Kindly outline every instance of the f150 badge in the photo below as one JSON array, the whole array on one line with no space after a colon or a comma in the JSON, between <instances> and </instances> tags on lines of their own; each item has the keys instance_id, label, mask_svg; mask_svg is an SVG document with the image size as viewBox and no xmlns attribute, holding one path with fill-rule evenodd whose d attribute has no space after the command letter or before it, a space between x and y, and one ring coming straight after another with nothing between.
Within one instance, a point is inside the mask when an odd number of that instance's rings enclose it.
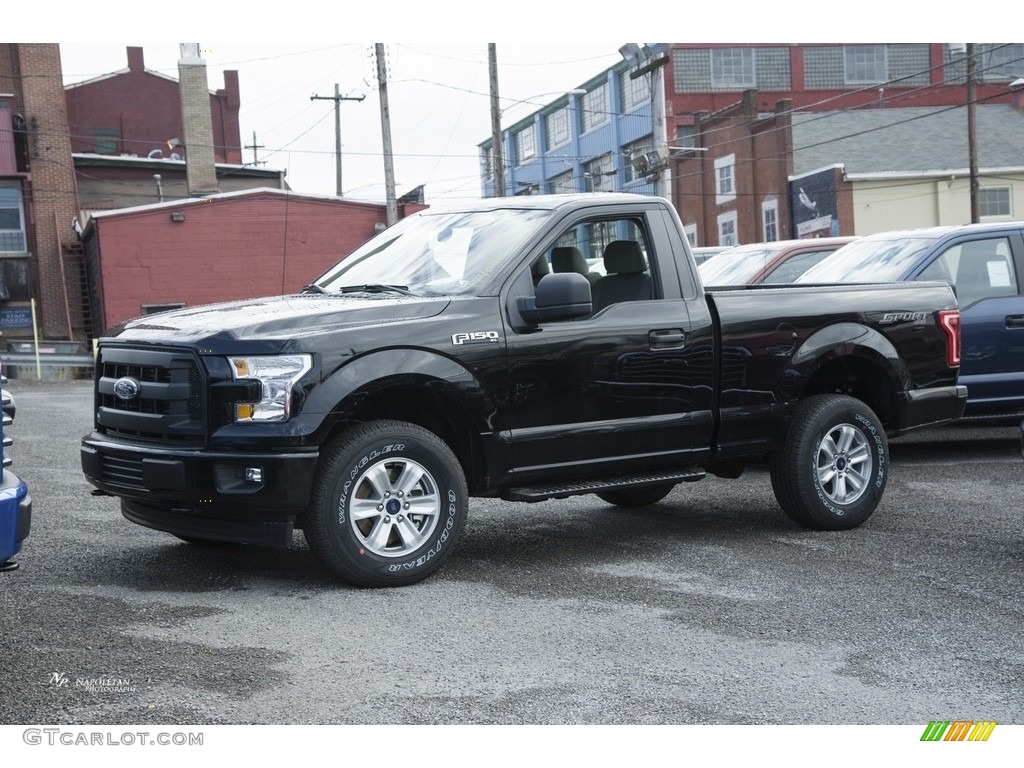
<instances>
[{"instance_id":1,"label":"f150 badge","mask_svg":"<svg viewBox=\"0 0 1024 768\"><path fill-rule=\"evenodd\" d=\"M466 344L477 343L499 343L499 334L495 331L478 331L476 332L464 332L456 333L451 336L452 344L457 346Z\"/></svg>"}]
</instances>

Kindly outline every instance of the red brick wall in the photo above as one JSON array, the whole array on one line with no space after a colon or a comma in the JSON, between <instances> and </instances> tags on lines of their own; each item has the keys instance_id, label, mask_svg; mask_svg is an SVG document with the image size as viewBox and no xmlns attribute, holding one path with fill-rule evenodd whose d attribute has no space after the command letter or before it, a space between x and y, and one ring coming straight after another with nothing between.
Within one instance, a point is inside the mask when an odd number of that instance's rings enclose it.
<instances>
[{"instance_id":1,"label":"red brick wall","mask_svg":"<svg viewBox=\"0 0 1024 768\"><path fill-rule=\"evenodd\" d=\"M99 245L104 297L103 328L142 314L141 305L183 302L188 306L296 292L373 235L375 225L387 221L385 207L346 202L260 193L251 196L215 199L210 202L191 201L137 212L102 216L93 220ZM183 211L186 221L177 224L171 220L172 211Z\"/></svg>"},{"instance_id":2,"label":"red brick wall","mask_svg":"<svg viewBox=\"0 0 1024 768\"><path fill-rule=\"evenodd\" d=\"M77 214L77 196L74 170L70 161L71 153L58 44L0 44L0 56L8 58L18 107L28 122L29 132L28 147L31 184L26 186L25 194L27 227L35 232L31 237L34 260L35 291L43 336L48 339L68 339L71 334L67 320L70 313L72 327L81 325L81 307L72 294L69 303L65 301L66 276L62 276L62 256L57 242L70 242L74 236L69 224Z\"/></svg>"},{"instance_id":3,"label":"red brick wall","mask_svg":"<svg viewBox=\"0 0 1024 768\"><path fill-rule=\"evenodd\" d=\"M737 212L737 237L740 244L764 241L761 205L769 197L776 198L780 239L791 238L788 193L788 177L791 172L791 159L788 102L779 103L779 114L759 119L755 93L747 91L738 103L718 113L699 117L696 123L696 146L709 146L709 151L685 153L676 161L672 172L676 205L684 224L696 222L698 230L698 244L705 246L720 245L718 237L718 216L733 211ZM734 173L735 199L717 203L715 160L734 155Z\"/></svg>"}]
</instances>

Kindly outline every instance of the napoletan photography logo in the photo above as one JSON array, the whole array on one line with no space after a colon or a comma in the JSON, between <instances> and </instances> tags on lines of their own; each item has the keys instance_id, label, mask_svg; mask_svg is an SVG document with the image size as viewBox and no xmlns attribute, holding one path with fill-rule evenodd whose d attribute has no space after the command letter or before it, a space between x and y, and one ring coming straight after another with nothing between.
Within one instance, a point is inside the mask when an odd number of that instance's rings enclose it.
<instances>
[{"instance_id":1,"label":"napoletan photography logo","mask_svg":"<svg viewBox=\"0 0 1024 768\"><path fill-rule=\"evenodd\" d=\"M997 721L979 721L956 720L952 721L930 721L920 739L922 741L987 741L997 725Z\"/></svg>"},{"instance_id":2,"label":"napoletan photography logo","mask_svg":"<svg viewBox=\"0 0 1024 768\"><path fill-rule=\"evenodd\" d=\"M112 676L82 677L72 677L69 672L56 671L51 673L48 682L48 686L60 689L85 691L91 693L101 693L108 694L137 692L137 687L131 678Z\"/></svg>"}]
</instances>

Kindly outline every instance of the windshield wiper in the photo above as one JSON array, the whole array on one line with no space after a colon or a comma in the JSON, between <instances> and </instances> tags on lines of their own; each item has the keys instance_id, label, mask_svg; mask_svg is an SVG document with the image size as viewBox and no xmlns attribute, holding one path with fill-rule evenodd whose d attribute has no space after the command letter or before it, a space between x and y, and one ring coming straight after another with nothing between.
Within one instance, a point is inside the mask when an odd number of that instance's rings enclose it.
<instances>
[{"instance_id":1,"label":"windshield wiper","mask_svg":"<svg viewBox=\"0 0 1024 768\"><path fill-rule=\"evenodd\" d=\"M396 293L408 296L415 296L416 294L409 290L407 286L379 284L364 284L360 285L344 286L338 289L338 293Z\"/></svg>"},{"instance_id":2,"label":"windshield wiper","mask_svg":"<svg viewBox=\"0 0 1024 768\"><path fill-rule=\"evenodd\" d=\"M324 289L315 283L311 283L303 287L300 293L302 294L313 293L326 294L329 292Z\"/></svg>"}]
</instances>

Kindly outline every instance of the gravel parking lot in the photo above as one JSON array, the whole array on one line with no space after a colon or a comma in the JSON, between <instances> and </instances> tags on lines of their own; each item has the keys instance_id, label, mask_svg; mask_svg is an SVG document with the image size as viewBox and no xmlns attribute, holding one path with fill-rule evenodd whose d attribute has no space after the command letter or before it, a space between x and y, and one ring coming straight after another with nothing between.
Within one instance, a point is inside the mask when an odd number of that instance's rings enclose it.
<instances>
[{"instance_id":1,"label":"gravel parking lot","mask_svg":"<svg viewBox=\"0 0 1024 768\"><path fill-rule=\"evenodd\" d=\"M191 545L125 521L113 498L93 497L79 469L79 439L91 426L90 383L46 383L12 380L19 413L12 427L14 468L28 482L34 501L33 526L17 571L0 576L0 724L189 724L925 724L934 719L984 719L1024 724L1024 568L1024 465L1016 426L947 427L892 441L892 477L881 509L859 530L836 533L808 532L789 523L775 504L766 472L754 468L738 480L712 479L678 488L658 507L628 513L588 497L530 505L475 500L465 535L444 569L421 585L391 590L357 590L339 583L312 558L299 533L291 550Z\"/></svg>"}]
</instances>

